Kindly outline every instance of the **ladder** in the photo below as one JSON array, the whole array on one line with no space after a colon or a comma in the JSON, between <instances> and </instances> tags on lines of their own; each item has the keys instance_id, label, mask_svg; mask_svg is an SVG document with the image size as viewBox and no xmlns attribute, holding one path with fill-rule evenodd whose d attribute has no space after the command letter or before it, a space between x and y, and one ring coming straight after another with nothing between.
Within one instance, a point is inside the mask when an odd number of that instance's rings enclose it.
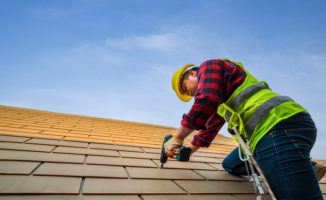
<instances>
[{"instance_id":1,"label":"ladder","mask_svg":"<svg viewBox=\"0 0 326 200\"><path fill-rule=\"evenodd\" d=\"M269 185L267 180L259 166L255 160L252 153L251 153L249 141L245 142L239 133L236 127L233 127L232 130L234 131L235 135L239 142L239 156L241 161L245 162L246 169L248 174L248 179L254 190L257 195L257 200L264 200L264 195L267 195L266 194L258 176L259 173L260 177L265 184L265 185L272 200L276 200L276 198ZM254 167L255 167L258 173L258 174L255 172ZM243 156L242 153L242 149L245 153Z\"/></svg>"}]
</instances>

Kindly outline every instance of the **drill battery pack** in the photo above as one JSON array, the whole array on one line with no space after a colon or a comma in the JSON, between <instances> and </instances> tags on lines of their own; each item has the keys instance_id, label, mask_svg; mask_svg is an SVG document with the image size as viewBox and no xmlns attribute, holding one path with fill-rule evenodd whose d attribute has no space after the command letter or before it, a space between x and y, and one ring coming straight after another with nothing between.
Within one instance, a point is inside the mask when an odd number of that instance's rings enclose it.
<instances>
[{"instance_id":1,"label":"drill battery pack","mask_svg":"<svg viewBox=\"0 0 326 200\"><path fill-rule=\"evenodd\" d=\"M191 153L192 149L189 147L185 146L181 146L179 149L179 154L176 155L176 159L179 161L189 161L189 160Z\"/></svg>"}]
</instances>

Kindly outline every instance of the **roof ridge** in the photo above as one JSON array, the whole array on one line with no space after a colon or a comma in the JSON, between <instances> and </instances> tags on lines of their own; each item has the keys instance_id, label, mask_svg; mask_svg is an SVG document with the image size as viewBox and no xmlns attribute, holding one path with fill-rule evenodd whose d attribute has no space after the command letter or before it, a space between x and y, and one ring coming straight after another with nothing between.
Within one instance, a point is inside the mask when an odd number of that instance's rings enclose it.
<instances>
[{"instance_id":1,"label":"roof ridge","mask_svg":"<svg viewBox=\"0 0 326 200\"><path fill-rule=\"evenodd\" d=\"M77 114L73 114L57 112L52 111L42 110L27 108L13 107L15 106L0 105L0 107L2 107L22 110L31 111L37 112L54 114L66 116L72 116L81 117L87 119L94 119L106 121L112 121L116 122L129 123L133 124L149 126L161 128L172 129L174 130L178 128L174 127L167 126L161 125L159 125L147 123L130 121L126 120L121 120L108 118L92 116L89 116Z\"/></svg>"}]
</instances>

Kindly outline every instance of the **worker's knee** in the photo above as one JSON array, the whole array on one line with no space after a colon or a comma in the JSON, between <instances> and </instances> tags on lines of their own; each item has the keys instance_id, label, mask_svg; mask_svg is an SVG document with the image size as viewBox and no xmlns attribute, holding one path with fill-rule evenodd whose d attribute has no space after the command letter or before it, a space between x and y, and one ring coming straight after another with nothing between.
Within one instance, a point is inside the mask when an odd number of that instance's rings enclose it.
<instances>
[{"instance_id":1,"label":"worker's knee","mask_svg":"<svg viewBox=\"0 0 326 200\"><path fill-rule=\"evenodd\" d=\"M234 160L224 159L222 163L222 167L228 172L231 174L239 176L244 175L248 174L246 172L246 171L244 163L242 161L238 162L234 162Z\"/></svg>"},{"instance_id":2,"label":"worker's knee","mask_svg":"<svg viewBox=\"0 0 326 200\"><path fill-rule=\"evenodd\" d=\"M226 156L222 163L222 167L228 172L235 175L242 175L246 174L246 172L244 164L240 159L239 156L239 152L238 148L235 148L230 154Z\"/></svg>"},{"instance_id":3,"label":"worker's knee","mask_svg":"<svg viewBox=\"0 0 326 200\"><path fill-rule=\"evenodd\" d=\"M232 170L233 169L229 166L231 165L224 159L222 163L222 168L223 166L224 170L228 171L230 174Z\"/></svg>"}]
</instances>

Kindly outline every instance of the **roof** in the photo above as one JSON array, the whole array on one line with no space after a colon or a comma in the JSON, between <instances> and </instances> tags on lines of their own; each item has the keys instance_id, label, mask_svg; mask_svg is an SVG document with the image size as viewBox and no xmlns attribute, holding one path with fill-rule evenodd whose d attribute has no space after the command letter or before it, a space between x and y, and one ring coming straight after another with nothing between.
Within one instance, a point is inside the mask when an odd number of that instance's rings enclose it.
<instances>
[{"instance_id":1,"label":"roof","mask_svg":"<svg viewBox=\"0 0 326 200\"><path fill-rule=\"evenodd\" d=\"M236 145L231 138L219 135L209 148L195 153L189 162L181 162L170 159L161 170L159 161L162 142L165 135L174 132L177 128L140 123L58 113L5 106L0 106L0 199L62 199L66 200L89 199L112 199L149 200L154 199L163 200L172 199L176 200L215 199L231 200L248 199L255 199L252 188L246 179L230 175L222 168L221 163L223 159ZM325 198L326 190L326 178L319 182ZM188 137L186 144L191 141Z\"/></svg>"}]
</instances>

